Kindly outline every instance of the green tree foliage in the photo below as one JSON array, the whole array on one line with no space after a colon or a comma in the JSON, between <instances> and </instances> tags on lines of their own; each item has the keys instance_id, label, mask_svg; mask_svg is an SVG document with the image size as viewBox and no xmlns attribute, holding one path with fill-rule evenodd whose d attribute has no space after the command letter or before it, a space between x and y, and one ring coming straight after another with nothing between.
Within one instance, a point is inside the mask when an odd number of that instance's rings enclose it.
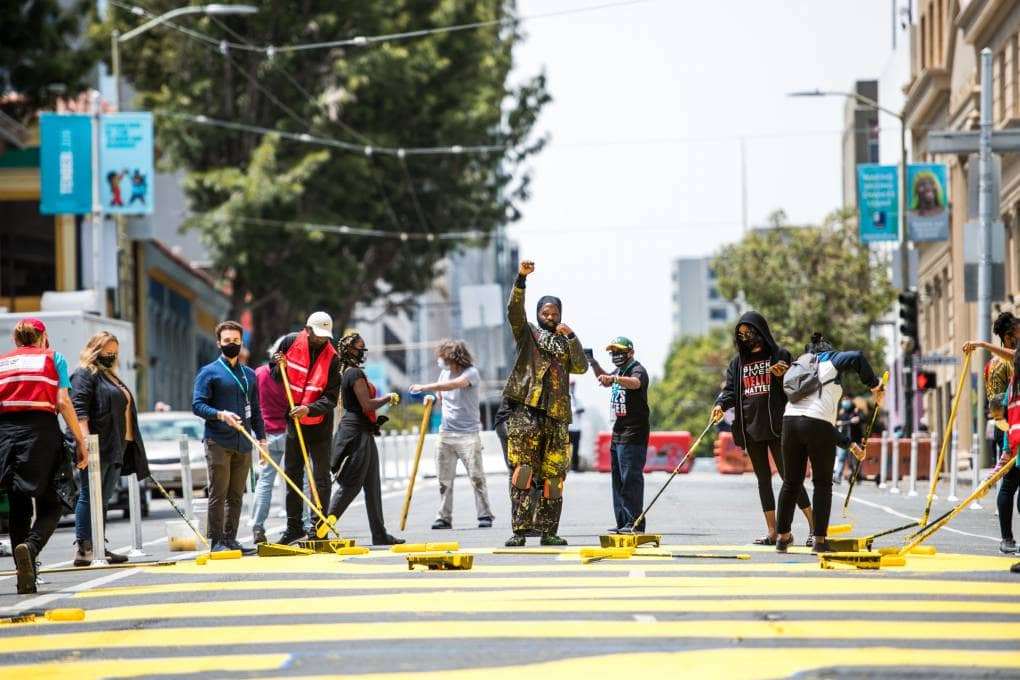
<instances>
[{"instance_id":1,"label":"green tree foliage","mask_svg":"<svg viewBox=\"0 0 1020 680\"><path fill-rule=\"evenodd\" d=\"M515 46L523 37L512 23L392 41L313 50L275 51L274 56L205 44L170 26L158 27L122 46L123 72L139 92L136 104L156 112L158 142L164 165L188 170L187 193L194 215L189 222L213 247L215 269L232 283L235 314L248 307L254 311L256 342L264 342L317 308L329 310L342 329L358 303L385 301L391 310L432 283L437 263L460 242L449 239L400 241L283 226L273 221L342 225L411 234L474 230L483 235L518 216L518 204L527 196L529 175L522 163L544 143L530 134L548 95L543 74L513 85L509 80ZM184 17L173 23L221 39L265 46L328 41L513 17L516 5L509 0L392 0L385 2L337 2L333 0L266 0L254 16ZM511 149L503 152L398 157L341 150L197 124L173 113L200 115L294 133L311 134L379 148L496 145ZM122 32L139 23L139 18L118 8L113 21ZM144 7L157 14L180 4L178 0L149 0ZM96 27L98 40L112 26Z\"/></svg>"},{"instance_id":2,"label":"green tree foliage","mask_svg":"<svg viewBox=\"0 0 1020 680\"><path fill-rule=\"evenodd\" d=\"M87 0L68 3L55 0L8 0L0 4L0 91L0 95L17 95L4 97L3 111L23 123L29 123L39 110L52 109L57 98L61 96L73 97L85 89L98 57L97 51L83 36L83 17L87 17L95 3Z\"/></svg>"},{"instance_id":3,"label":"green tree foliage","mask_svg":"<svg viewBox=\"0 0 1020 680\"><path fill-rule=\"evenodd\" d=\"M707 425L712 406L720 390L727 366L734 353L731 329L716 329L708 334L697 337L685 337L675 342L667 358L663 377L650 386L649 393L652 427L656 430L686 430L696 437ZM714 436L711 432L698 450L698 455L710 455Z\"/></svg>"},{"instance_id":4,"label":"green tree foliage","mask_svg":"<svg viewBox=\"0 0 1020 680\"><path fill-rule=\"evenodd\" d=\"M854 212L842 210L831 213L820 227L788 227L785 214L779 211L773 214L773 228L752 233L737 243L723 247L714 262L720 292L729 299L743 298L746 306L764 314L777 340L797 356L814 332L822 332L838 349L861 349L878 371L882 360L884 344L881 338L872 338L871 328L889 309L895 294L889 279L887 259L859 242ZM847 389L854 393L861 391L860 384L851 383Z\"/></svg>"}]
</instances>

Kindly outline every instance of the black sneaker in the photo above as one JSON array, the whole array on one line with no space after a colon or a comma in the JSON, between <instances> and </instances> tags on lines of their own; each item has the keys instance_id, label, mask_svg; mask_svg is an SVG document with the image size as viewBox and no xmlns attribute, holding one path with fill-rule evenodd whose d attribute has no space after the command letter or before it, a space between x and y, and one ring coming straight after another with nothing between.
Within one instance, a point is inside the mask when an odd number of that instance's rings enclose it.
<instances>
[{"instance_id":1,"label":"black sneaker","mask_svg":"<svg viewBox=\"0 0 1020 680\"><path fill-rule=\"evenodd\" d=\"M15 547L13 553L17 575L17 594L32 594L37 592L36 581L36 569L33 551L28 544L22 543Z\"/></svg>"},{"instance_id":2,"label":"black sneaker","mask_svg":"<svg viewBox=\"0 0 1020 680\"><path fill-rule=\"evenodd\" d=\"M279 539L278 543L282 545L292 545L307 538L306 534L303 530L297 529L291 529L289 527Z\"/></svg>"},{"instance_id":3,"label":"black sneaker","mask_svg":"<svg viewBox=\"0 0 1020 680\"><path fill-rule=\"evenodd\" d=\"M526 542L526 538L525 534L520 534L516 533L506 540L505 545L507 547L521 547L525 546Z\"/></svg>"},{"instance_id":4,"label":"black sneaker","mask_svg":"<svg viewBox=\"0 0 1020 680\"><path fill-rule=\"evenodd\" d=\"M75 550L73 560L73 567L86 567L92 564L92 545L91 540L83 539L75 542Z\"/></svg>"},{"instance_id":5,"label":"black sneaker","mask_svg":"<svg viewBox=\"0 0 1020 680\"><path fill-rule=\"evenodd\" d=\"M828 540L822 539L813 542L812 549L812 553L818 554L819 553L823 553L834 552L831 545Z\"/></svg>"},{"instance_id":6,"label":"black sneaker","mask_svg":"<svg viewBox=\"0 0 1020 680\"><path fill-rule=\"evenodd\" d=\"M252 548L247 548L243 546L235 539L224 539L223 542L229 549L239 551L244 555L255 555L258 549Z\"/></svg>"},{"instance_id":7,"label":"black sneaker","mask_svg":"<svg viewBox=\"0 0 1020 680\"><path fill-rule=\"evenodd\" d=\"M493 524L493 518L489 517L482 517L478 519L478 528L491 528Z\"/></svg>"},{"instance_id":8,"label":"black sneaker","mask_svg":"<svg viewBox=\"0 0 1020 680\"><path fill-rule=\"evenodd\" d=\"M805 546L810 548L814 546L814 542L815 540L813 535L808 537L805 543Z\"/></svg>"},{"instance_id":9,"label":"black sneaker","mask_svg":"<svg viewBox=\"0 0 1020 680\"><path fill-rule=\"evenodd\" d=\"M452 529L451 523L447 520L440 518L435 520L431 527L434 530L441 530Z\"/></svg>"},{"instance_id":10,"label":"black sneaker","mask_svg":"<svg viewBox=\"0 0 1020 680\"><path fill-rule=\"evenodd\" d=\"M373 538L372 545L395 545L404 544L407 540L395 537L389 534L385 534L384 536L379 538L380 539Z\"/></svg>"},{"instance_id":11,"label":"black sneaker","mask_svg":"<svg viewBox=\"0 0 1020 680\"><path fill-rule=\"evenodd\" d=\"M1020 562L1016 562L1018 563L1013 564L1010 569L1011 573L1018 574L1020 574Z\"/></svg>"},{"instance_id":12,"label":"black sneaker","mask_svg":"<svg viewBox=\"0 0 1020 680\"><path fill-rule=\"evenodd\" d=\"M127 562L130 560L127 556L112 552L108 549L105 549L105 557L109 565L110 564L122 564Z\"/></svg>"},{"instance_id":13,"label":"black sneaker","mask_svg":"<svg viewBox=\"0 0 1020 680\"><path fill-rule=\"evenodd\" d=\"M780 536L778 536L775 543L776 551L780 553L786 553L789 546L794 543L794 538L791 533L789 540L785 540Z\"/></svg>"},{"instance_id":14,"label":"black sneaker","mask_svg":"<svg viewBox=\"0 0 1020 680\"><path fill-rule=\"evenodd\" d=\"M555 534L548 533L542 535L540 542L541 546L564 546L568 545L568 542Z\"/></svg>"},{"instance_id":15,"label":"black sneaker","mask_svg":"<svg viewBox=\"0 0 1020 680\"><path fill-rule=\"evenodd\" d=\"M267 543L267 537L264 528L260 527L254 527L253 530L253 543L257 545Z\"/></svg>"},{"instance_id":16,"label":"black sneaker","mask_svg":"<svg viewBox=\"0 0 1020 680\"><path fill-rule=\"evenodd\" d=\"M634 526L630 524L626 524L617 531L618 534L634 534L635 530Z\"/></svg>"},{"instance_id":17,"label":"black sneaker","mask_svg":"<svg viewBox=\"0 0 1020 680\"><path fill-rule=\"evenodd\" d=\"M225 542L220 540L216 540L211 543L210 553L231 551L231 549Z\"/></svg>"},{"instance_id":18,"label":"black sneaker","mask_svg":"<svg viewBox=\"0 0 1020 680\"><path fill-rule=\"evenodd\" d=\"M1000 552L1004 554L1014 554L1017 550L1017 545L1015 541L1011 539L1005 539L1001 541L999 548Z\"/></svg>"}]
</instances>

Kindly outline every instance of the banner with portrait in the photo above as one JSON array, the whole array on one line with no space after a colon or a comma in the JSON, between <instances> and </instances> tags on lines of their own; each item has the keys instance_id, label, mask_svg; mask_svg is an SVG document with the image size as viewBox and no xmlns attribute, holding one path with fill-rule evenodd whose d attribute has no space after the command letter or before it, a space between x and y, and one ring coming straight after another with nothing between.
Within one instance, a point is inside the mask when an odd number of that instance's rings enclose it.
<instances>
[{"instance_id":1,"label":"banner with portrait","mask_svg":"<svg viewBox=\"0 0 1020 680\"><path fill-rule=\"evenodd\" d=\"M949 226L950 214L948 197L947 170L945 164L909 164L907 170L907 207L906 218L908 239L915 242L945 241L949 239Z\"/></svg>"}]
</instances>

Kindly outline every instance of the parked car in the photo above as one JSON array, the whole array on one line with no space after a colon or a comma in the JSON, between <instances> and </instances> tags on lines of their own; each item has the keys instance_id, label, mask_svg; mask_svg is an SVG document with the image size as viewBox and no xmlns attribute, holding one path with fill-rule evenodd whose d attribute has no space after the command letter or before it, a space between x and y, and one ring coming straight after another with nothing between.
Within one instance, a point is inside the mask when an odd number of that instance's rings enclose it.
<instances>
[{"instance_id":1,"label":"parked car","mask_svg":"<svg viewBox=\"0 0 1020 680\"><path fill-rule=\"evenodd\" d=\"M145 412L139 414L139 426L145 443L151 476L169 491L182 492L182 476L180 452L180 441L182 436L187 437L193 490L203 490L207 485L208 476L203 442L204 422L192 413L183 411L172 411L168 412Z\"/></svg>"}]
</instances>

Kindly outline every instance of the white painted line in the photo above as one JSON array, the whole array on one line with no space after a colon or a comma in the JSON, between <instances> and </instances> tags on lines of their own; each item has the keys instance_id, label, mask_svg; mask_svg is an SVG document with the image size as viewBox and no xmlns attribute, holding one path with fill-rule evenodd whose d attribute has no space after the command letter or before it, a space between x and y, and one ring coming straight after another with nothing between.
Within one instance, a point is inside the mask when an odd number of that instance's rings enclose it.
<instances>
[{"instance_id":1,"label":"white painted line","mask_svg":"<svg viewBox=\"0 0 1020 680\"><path fill-rule=\"evenodd\" d=\"M634 569L629 572L628 577L633 578L646 578L646 571L639 569Z\"/></svg>"},{"instance_id":2,"label":"white painted line","mask_svg":"<svg viewBox=\"0 0 1020 680\"><path fill-rule=\"evenodd\" d=\"M898 511L890 507L861 499L855 497L854 502L858 503L881 510L887 513L905 519L916 520L918 518ZM966 536L985 539L995 542L999 542L1002 538L968 532L946 526L943 530ZM845 494L833 492L833 495L845 498Z\"/></svg>"},{"instance_id":3,"label":"white painted line","mask_svg":"<svg viewBox=\"0 0 1020 680\"><path fill-rule=\"evenodd\" d=\"M657 619L654 615L644 614L634 614L633 617L636 622L645 623L656 623Z\"/></svg>"},{"instance_id":4,"label":"white painted line","mask_svg":"<svg viewBox=\"0 0 1020 680\"><path fill-rule=\"evenodd\" d=\"M52 602L65 598L69 595L103 585L140 573L141 569L126 569L116 573L110 574L78 584L69 586L57 592L43 595L25 600L15 605L0 608L0 612L5 613L16 614L31 609L43 607Z\"/></svg>"}]
</instances>

